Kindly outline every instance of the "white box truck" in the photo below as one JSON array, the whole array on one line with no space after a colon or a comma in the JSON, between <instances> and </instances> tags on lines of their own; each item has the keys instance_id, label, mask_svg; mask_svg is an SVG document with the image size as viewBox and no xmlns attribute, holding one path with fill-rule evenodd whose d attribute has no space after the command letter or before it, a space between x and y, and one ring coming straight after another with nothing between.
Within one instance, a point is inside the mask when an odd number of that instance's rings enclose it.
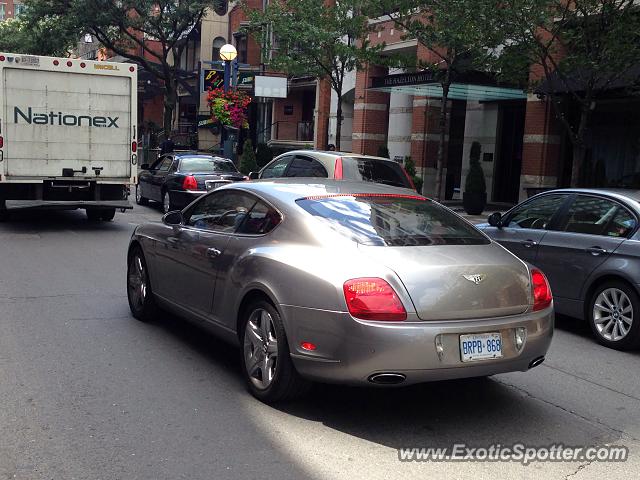
<instances>
[{"instance_id":1,"label":"white box truck","mask_svg":"<svg viewBox=\"0 0 640 480\"><path fill-rule=\"evenodd\" d=\"M129 187L134 184L137 171L137 66L130 64L0 53L0 216L6 217L8 210L37 208L68 209L85 209L90 220L111 220L117 210L132 208L128 200Z\"/></svg>"}]
</instances>

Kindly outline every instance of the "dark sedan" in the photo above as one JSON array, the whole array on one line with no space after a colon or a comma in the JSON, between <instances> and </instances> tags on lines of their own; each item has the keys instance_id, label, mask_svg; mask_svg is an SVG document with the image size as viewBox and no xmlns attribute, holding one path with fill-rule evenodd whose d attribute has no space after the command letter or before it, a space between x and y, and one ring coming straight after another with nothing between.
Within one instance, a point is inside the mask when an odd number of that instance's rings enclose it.
<instances>
[{"instance_id":1,"label":"dark sedan","mask_svg":"<svg viewBox=\"0 0 640 480\"><path fill-rule=\"evenodd\" d=\"M145 205L150 200L160 202L165 213L172 210L183 208L200 196L223 185L233 182L248 179L243 174L239 172L232 161L224 158L202 154L185 152L168 154L161 157L150 166L145 164L141 166L141 171L136 189L136 202L141 205Z\"/></svg>"},{"instance_id":2,"label":"dark sedan","mask_svg":"<svg viewBox=\"0 0 640 480\"><path fill-rule=\"evenodd\" d=\"M489 217L489 224L478 225L484 232L524 260L540 268L547 276L553 292L556 312L587 320L598 341L605 346L623 350L640 347L640 232L638 228L640 216L640 192L631 190L605 190L567 189L550 191L533 197L510 210L504 215L494 214Z\"/></svg>"}]
</instances>

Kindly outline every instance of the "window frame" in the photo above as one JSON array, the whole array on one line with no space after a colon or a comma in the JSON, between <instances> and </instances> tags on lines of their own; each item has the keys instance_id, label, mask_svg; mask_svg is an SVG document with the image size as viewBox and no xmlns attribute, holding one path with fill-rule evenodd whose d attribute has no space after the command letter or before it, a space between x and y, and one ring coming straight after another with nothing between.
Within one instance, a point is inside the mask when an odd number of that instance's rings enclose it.
<instances>
[{"instance_id":1,"label":"window frame","mask_svg":"<svg viewBox=\"0 0 640 480\"><path fill-rule=\"evenodd\" d=\"M182 228L198 231L202 231L210 234L225 235L252 238L262 237L270 234L282 224L285 218L284 214L270 202L255 193L244 190L232 188L226 188L222 190L216 190L202 196L195 202L182 212L184 221ZM235 231L231 232L225 232L196 227L186 224L193 210L199 203L211 196L226 194L224 193L240 193L255 199L253 206L247 212L244 220L237 226ZM245 222L248 215L258 203L260 202L277 212L280 217L280 221L268 232L260 234L242 233L237 232Z\"/></svg>"},{"instance_id":2,"label":"window frame","mask_svg":"<svg viewBox=\"0 0 640 480\"><path fill-rule=\"evenodd\" d=\"M299 154L295 154L290 162L287 166L281 178L330 178L329 173L327 169L323 163L318 159L314 157L309 155ZM321 166L326 173L326 177L290 177L288 174L292 164L297 158L304 159L308 159L315 162Z\"/></svg>"},{"instance_id":3,"label":"window frame","mask_svg":"<svg viewBox=\"0 0 640 480\"><path fill-rule=\"evenodd\" d=\"M535 201L548 196L555 196L557 195L565 197L555 212L551 217L546 228L541 229L519 228L517 229L528 230L551 231L557 227L559 221L562 217L567 209L573 195L568 192L550 192L535 196L515 206L504 215L503 228L517 228L515 227L510 227L509 225L516 213L524 207L534 202Z\"/></svg>"},{"instance_id":4,"label":"window frame","mask_svg":"<svg viewBox=\"0 0 640 480\"><path fill-rule=\"evenodd\" d=\"M295 157L296 156L289 153L285 153L277 157L270 162L261 169L259 176L259 180L264 178L268 179L275 178L284 178L288 170L289 166ZM283 176L273 177L263 177L265 171L271 167L275 163L287 157L291 158L290 159L289 164L288 163L283 172Z\"/></svg>"},{"instance_id":5,"label":"window frame","mask_svg":"<svg viewBox=\"0 0 640 480\"><path fill-rule=\"evenodd\" d=\"M638 215L630 208L618 199L603 195L593 193L581 192L577 192L570 195L570 200L563 208L562 214L555 225L553 230L560 233L580 235L586 235L594 237L629 239L637 232L640 225ZM580 196L586 197L590 197L608 201L614 204L618 207L614 216L613 215L606 227L608 228L620 209L625 210L629 215L635 219L635 227L625 236L616 237L607 235L589 233L575 232L558 229L569 221L569 210Z\"/></svg>"}]
</instances>

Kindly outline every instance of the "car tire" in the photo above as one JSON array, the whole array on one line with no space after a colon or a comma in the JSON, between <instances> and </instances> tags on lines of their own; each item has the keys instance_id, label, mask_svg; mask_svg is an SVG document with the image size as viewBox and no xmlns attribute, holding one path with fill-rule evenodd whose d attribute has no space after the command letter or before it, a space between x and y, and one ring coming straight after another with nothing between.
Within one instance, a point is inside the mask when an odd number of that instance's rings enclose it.
<instances>
[{"instance_id":1,"label":"car tire","mask_svg":"<svg viewBox=\"0 0 640 480\"><path fill-rule=\"evenodd\" d=\"M106 221L111 221L115 218L116 210L117 209L114 208L110 209L104 209L100 211L100 216L101 220Z\"/></svg>"},{"instance_id":2,"label":"car tire","mask_svg":"<svg viewBox=\"0 0 640 480\"><path fill-rule=\"evenodd\" d=\"M98 209L86 209L86 213L87 217L90 222L96 222L100 220L101 220L101 211Z\"/></svg>"},{"instance_id":3,"label":"car tire","mask_svg":"<svg viewBox=\"0 0 640 480\"><path fill-rule=\"evenodd\" d=\"M155 319L159 311L152 292L148 270L144 255L140 247L134 247L128 256L127 271L127 294L129 306L132 314L135 318L143 322L148 322Z\"/></svg>"},{"instance_id":4,"label":"car tire","mask_svg":"<svg viewBox=\"0 0 640 480\"><path fill-rule=\"evenodd\" d=\"M166 190L163 194L162 199L162 210L165 214L175 209L174 206L173 202L172 202L170 193Z\"/></svg>"},{"instance_id":5,"label":"car tire","mask_svg":"<svg viewBox=\"0 0 640 480\"><path fill-rule=\"evenodd\" d=\"M596 288L591 297L587 306L587 317L591 328L598 342L603 345L616 350L630 350L640 346L640 298L637 292L630 286L624 282L615 280L606 282Z\"/></svg>"},{"instance_id":6,"label":"car tire","mask_svg":"<svg viewBox=\"0 0 640 480\"><path fill-rule=\"evenodd\" d=\"M148 200L147 198L142 196L141 193L141 188L139 184L137 184L136 187L136 203L143 206L148 205Z\"/></svg>"},{"instance_id":7,"label":"car tire","mask_svg":"<svg viewBox=\"0 0 640 480\"><path fill-rule=\"evenodd\" d=\"M245 309L240 335L242 371L250 391L258 399L266 403L273 403L293 399L306 393L312 384L300 377L291 359L286 335L282 321L278 312L272 304L265 300L258 300Z\"/></svg>"}]
</instances>

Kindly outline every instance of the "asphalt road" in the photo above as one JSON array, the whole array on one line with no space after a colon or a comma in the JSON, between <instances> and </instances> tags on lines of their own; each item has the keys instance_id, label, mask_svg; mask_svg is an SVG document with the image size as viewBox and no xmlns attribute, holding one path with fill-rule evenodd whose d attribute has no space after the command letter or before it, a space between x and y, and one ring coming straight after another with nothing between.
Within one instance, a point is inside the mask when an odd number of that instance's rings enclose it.
<instances>
[{"instance_id":1,"label":"asphalt road","mask_svg":"<svg viewBox=\"0 0 640 480\"><path fill-rule=\"evenodd\" d=\"M135 211L117 215L114 222L89 224L82 212L22 214L0 228L0 479L289 479L492 478L637 478L640 470L640 352L624 353L606 349L593 342L585 325L567 318L558 319L556 334L546 363L530 372L501 375L485 380L447 382L390 390L319 386L305 399L276 408L261 404L246 392L237 364L238 351L169 315L152 324L143 324L130 317L125 290L125 253L131 231L137 223L161 218L158 209L136 207ZM516 463L399 463L397 448L445 446L462 441L474 446L511 443L583 445L614 443L631 447L631 459L625 463L535 463L526 467Z\"/></svg>"}]
</instances>

